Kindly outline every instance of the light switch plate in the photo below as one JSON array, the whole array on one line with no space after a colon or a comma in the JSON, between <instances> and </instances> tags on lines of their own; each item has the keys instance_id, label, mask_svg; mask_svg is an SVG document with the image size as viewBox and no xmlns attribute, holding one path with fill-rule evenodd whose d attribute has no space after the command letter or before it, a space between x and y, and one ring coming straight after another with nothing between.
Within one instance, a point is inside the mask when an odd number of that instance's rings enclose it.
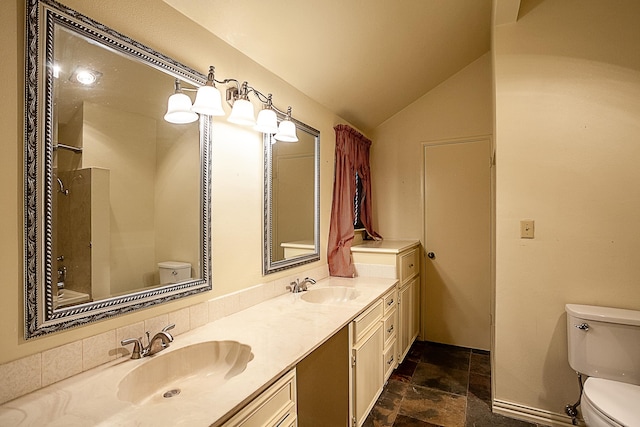
<instances>
[{"instance_id":1,"label":"light switch plate","mask_svg":"<svg viewBox=\"0 0 640 427\"><path fill-rule=\"evenodd\" d=\"M523 238L533 239L534 237L534 220L521 220L520 223L520 237Z\"/></svg>"}]
</instances>

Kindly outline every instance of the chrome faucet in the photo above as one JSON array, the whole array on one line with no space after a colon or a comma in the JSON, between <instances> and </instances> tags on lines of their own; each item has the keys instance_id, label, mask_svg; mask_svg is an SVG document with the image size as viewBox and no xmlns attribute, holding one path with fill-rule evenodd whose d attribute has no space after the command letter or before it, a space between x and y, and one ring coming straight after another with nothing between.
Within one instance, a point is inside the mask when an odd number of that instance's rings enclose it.
<instances>
[{"instance_id":1,"label":"chrome faucet","mask_svg":"<svg viewBox=\"0 0 640 427\"><path fill-rule=\"evenodd\" d=\"M298 293L309 290L308 289L307 284L314 284L317 282L314 279L307 277L301 283L299 279L295 279L297 280L290 283L289 289L290 289L292 293Z\"/></svg>"},{"instance_id":2,"label":"chrome faucet","mask_svg":"<svg viewBox=\"0 0 640 427\"><path fill-rule=\"evenodd\" d=\"M168 331L174 328L176 324L171 324L162 329L162 331L154 335L152 339L148 330L146 333L148 345L145 347L142 343L142 338L131 338L122 340L120 345L124 346L130 344L134 344L131 359L139 359L146 356L151 356L167 348L174 338Z\"/></svg>"},{"instance_id":3,"label":"chrome faucet","mask_svg":"<svg viewBox=\"0 0 640 427\"><path fill-rule=\"evenodd\" d=\"M67 267L65 266L60 266L57 271L58 280L57 281L57 297L60 298L64 296L65 283L67 271Z\"/></svg>"}]
</instances>

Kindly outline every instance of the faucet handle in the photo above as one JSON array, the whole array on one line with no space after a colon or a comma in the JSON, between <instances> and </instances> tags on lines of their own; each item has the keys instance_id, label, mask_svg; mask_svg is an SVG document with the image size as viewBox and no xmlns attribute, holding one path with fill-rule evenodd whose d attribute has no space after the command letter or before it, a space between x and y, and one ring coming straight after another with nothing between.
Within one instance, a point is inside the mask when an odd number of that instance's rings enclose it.
<instances>
[{"instance_id":1,"label":"faucet handle","mask_svg":"<svg viewBox=\"0 0 640 427\"><path fill-rule=\"evenodd\" d=\"M299 285L300 287L299 279L294 280L296 281L291 281L289 286L287 288L293 293L298 293L299 291Z\"/></svg>"},{"instance_id":2,"label":"faucet handle","mask_svg":"<svg viewBox=\"0 0 640 427\"><path fill-rule=\"evenodd\" d=\"M172 342L174 338L173 337L168 331L173 329L175 328L175 324L170 324L162 329L162 332L166 334L170 340L170 342Z\"/></svg>"},{"instance_id":3,"label":"faucet handle","mask_svg":"<svg viewBox=\"0 0 640 427\"><path fill-rule=\"evenodd\" d=\"M130 338L128 339L124 339L121 341L121 345L124 346L130 344L134 344L133 350L132 352L131 359L140 359L142 356L142 347L143 349L141 338Z\"/></svg>"}]
</instances>

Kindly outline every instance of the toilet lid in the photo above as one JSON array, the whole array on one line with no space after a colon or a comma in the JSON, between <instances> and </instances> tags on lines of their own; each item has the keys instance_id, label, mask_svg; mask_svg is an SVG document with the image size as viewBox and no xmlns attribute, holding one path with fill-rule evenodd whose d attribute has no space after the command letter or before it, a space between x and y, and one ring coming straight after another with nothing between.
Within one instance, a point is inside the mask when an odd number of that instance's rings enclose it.
<instances>
[{"instance_id":1,"label":"toilet lid","mask_svg":"<svg viewBox=\"0 0 640 427\"><path fill-rule=\"evenodd\" d=\"M640 424L640 386L598 378L589 377L584 385L584 395L600 412L619 423L625 426L632 426Z\"/></svg>"}]
</instances>

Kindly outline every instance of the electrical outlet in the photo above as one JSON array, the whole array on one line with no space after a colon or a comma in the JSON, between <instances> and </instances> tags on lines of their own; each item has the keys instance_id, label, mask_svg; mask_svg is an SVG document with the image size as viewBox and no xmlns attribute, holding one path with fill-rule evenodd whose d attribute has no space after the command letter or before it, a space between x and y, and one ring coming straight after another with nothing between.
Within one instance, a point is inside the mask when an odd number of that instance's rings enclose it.
<instances>
[{"instance_id":1,"label":"electrical outlet","mask_svg":"<svg viewBox=\"0 0 640 427\"><path fill-rule=\"evenodd\" d=\"M533 239L534 237L534 220L521 220L520 223L520 237L522 238Z\"/></svg>"}]
</instances>

